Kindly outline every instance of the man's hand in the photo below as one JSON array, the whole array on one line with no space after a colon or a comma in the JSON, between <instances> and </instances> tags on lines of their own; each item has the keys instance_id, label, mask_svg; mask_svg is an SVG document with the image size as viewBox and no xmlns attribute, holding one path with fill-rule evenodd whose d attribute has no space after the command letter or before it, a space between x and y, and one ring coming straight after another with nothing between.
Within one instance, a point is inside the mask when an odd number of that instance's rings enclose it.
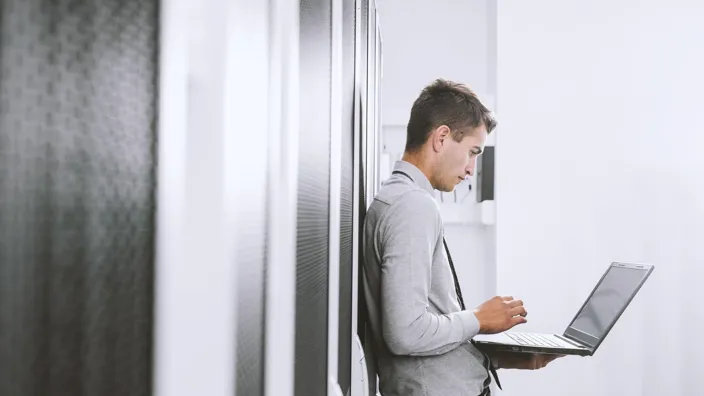
<instances>
[{"instance_id":1,"label":"man's hand","mask_svg":"<svg viewBox=\"0 0 704 396\"><path fill-rule=\"evenodd\" d=\"M562 357L565 355L547 354L521 353L497 353L491 355L498 368L505 369L534 370L540 369L546 367L551 362L558 358Z\"/></svg>"},{"instance_id":2,"label":"man's hand","mask_svg":"<svg viewBox=\"0 0 704 396\"><path fill-rule=\"evenodd\" d=\"M527 313L521 300L514 300L513 297L499 297L497 296L485 302L475 309L474 313L478 320L480 325L480 333L485 334L493 334L505 331L519 324L528 322L525 317Z\"/></svg>"}]
</instances>

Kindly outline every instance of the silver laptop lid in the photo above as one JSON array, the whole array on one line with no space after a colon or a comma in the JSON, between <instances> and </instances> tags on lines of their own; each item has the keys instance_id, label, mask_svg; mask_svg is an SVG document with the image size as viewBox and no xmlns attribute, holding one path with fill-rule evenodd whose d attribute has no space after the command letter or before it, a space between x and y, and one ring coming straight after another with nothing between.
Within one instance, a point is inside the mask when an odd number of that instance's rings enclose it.
<instances>
[{"instance_id":1,"label":"silver laptop lid","mask_svg":"<svg viewBox=\"0 0 704 396\"><path fill-rule=\"evenodd\" d=\"M622 263L615 262L611 264L595 287L570 324L563 335L590 347L592 351L596 350L654 269L652 265Z\"/></svg>"}]
</instances>

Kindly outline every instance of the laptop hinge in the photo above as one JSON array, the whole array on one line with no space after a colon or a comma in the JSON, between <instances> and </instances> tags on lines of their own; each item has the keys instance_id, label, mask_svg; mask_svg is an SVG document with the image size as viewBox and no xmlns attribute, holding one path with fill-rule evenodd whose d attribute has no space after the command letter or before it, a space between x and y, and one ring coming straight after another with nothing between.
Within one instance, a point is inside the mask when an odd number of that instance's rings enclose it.
<instances>
[{"instance_id":1,"label":"laptop hinge","mask_svg":"<svg viewBox=\"0 0 704 396\"><path fill-rule=\"evenodd\" d=\"M564 335L564 336L557 334L554 335L556 336L564 341L573 345L580 348L591 349L591 347L583 343L575 338L571 337L568 335Z\"/></svg>"}]
</instances>

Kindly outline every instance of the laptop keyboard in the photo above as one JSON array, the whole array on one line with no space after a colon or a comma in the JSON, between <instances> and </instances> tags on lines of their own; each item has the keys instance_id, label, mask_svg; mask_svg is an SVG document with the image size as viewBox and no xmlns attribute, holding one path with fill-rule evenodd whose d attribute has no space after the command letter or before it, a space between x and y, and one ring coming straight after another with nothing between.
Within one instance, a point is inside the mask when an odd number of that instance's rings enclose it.
<instances>
[{"instance_id":1,"label":"laptop keyboard","mask_svg":"<svg viewBox=\"0 0 704 396\"><path fill-rule=\"evenodd\" d=\"M525 333L507 332L505 334L518 343L522 345L538 346L549 347L560 347L561 345L556 342L556 341L545 335L539 334L529 333Z\"/></svg>"}]
</instances>

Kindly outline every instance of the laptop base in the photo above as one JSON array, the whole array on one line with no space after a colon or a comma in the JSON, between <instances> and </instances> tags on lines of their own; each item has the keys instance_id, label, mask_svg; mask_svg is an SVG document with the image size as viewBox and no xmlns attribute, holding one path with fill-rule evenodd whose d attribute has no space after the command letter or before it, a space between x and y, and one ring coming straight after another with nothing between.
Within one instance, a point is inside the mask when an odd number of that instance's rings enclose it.
<instances>
[{"instance_id":1,"label":"laptop base","mask_svg":"<svg viewBox=\"0 0 704 396\"><path fill-rule=\"evenodd\" d=\"M573 341L561 336L553 334L521 333L501 333L489 335L479 335L475 336L472 342L477 348L485 352L537 353L542 354L572 355L581 356L590 356L594 353L589 347L581 345ZM534 343L529 340L535 340L540 341Z\"/></svg>"}]
</instances>

